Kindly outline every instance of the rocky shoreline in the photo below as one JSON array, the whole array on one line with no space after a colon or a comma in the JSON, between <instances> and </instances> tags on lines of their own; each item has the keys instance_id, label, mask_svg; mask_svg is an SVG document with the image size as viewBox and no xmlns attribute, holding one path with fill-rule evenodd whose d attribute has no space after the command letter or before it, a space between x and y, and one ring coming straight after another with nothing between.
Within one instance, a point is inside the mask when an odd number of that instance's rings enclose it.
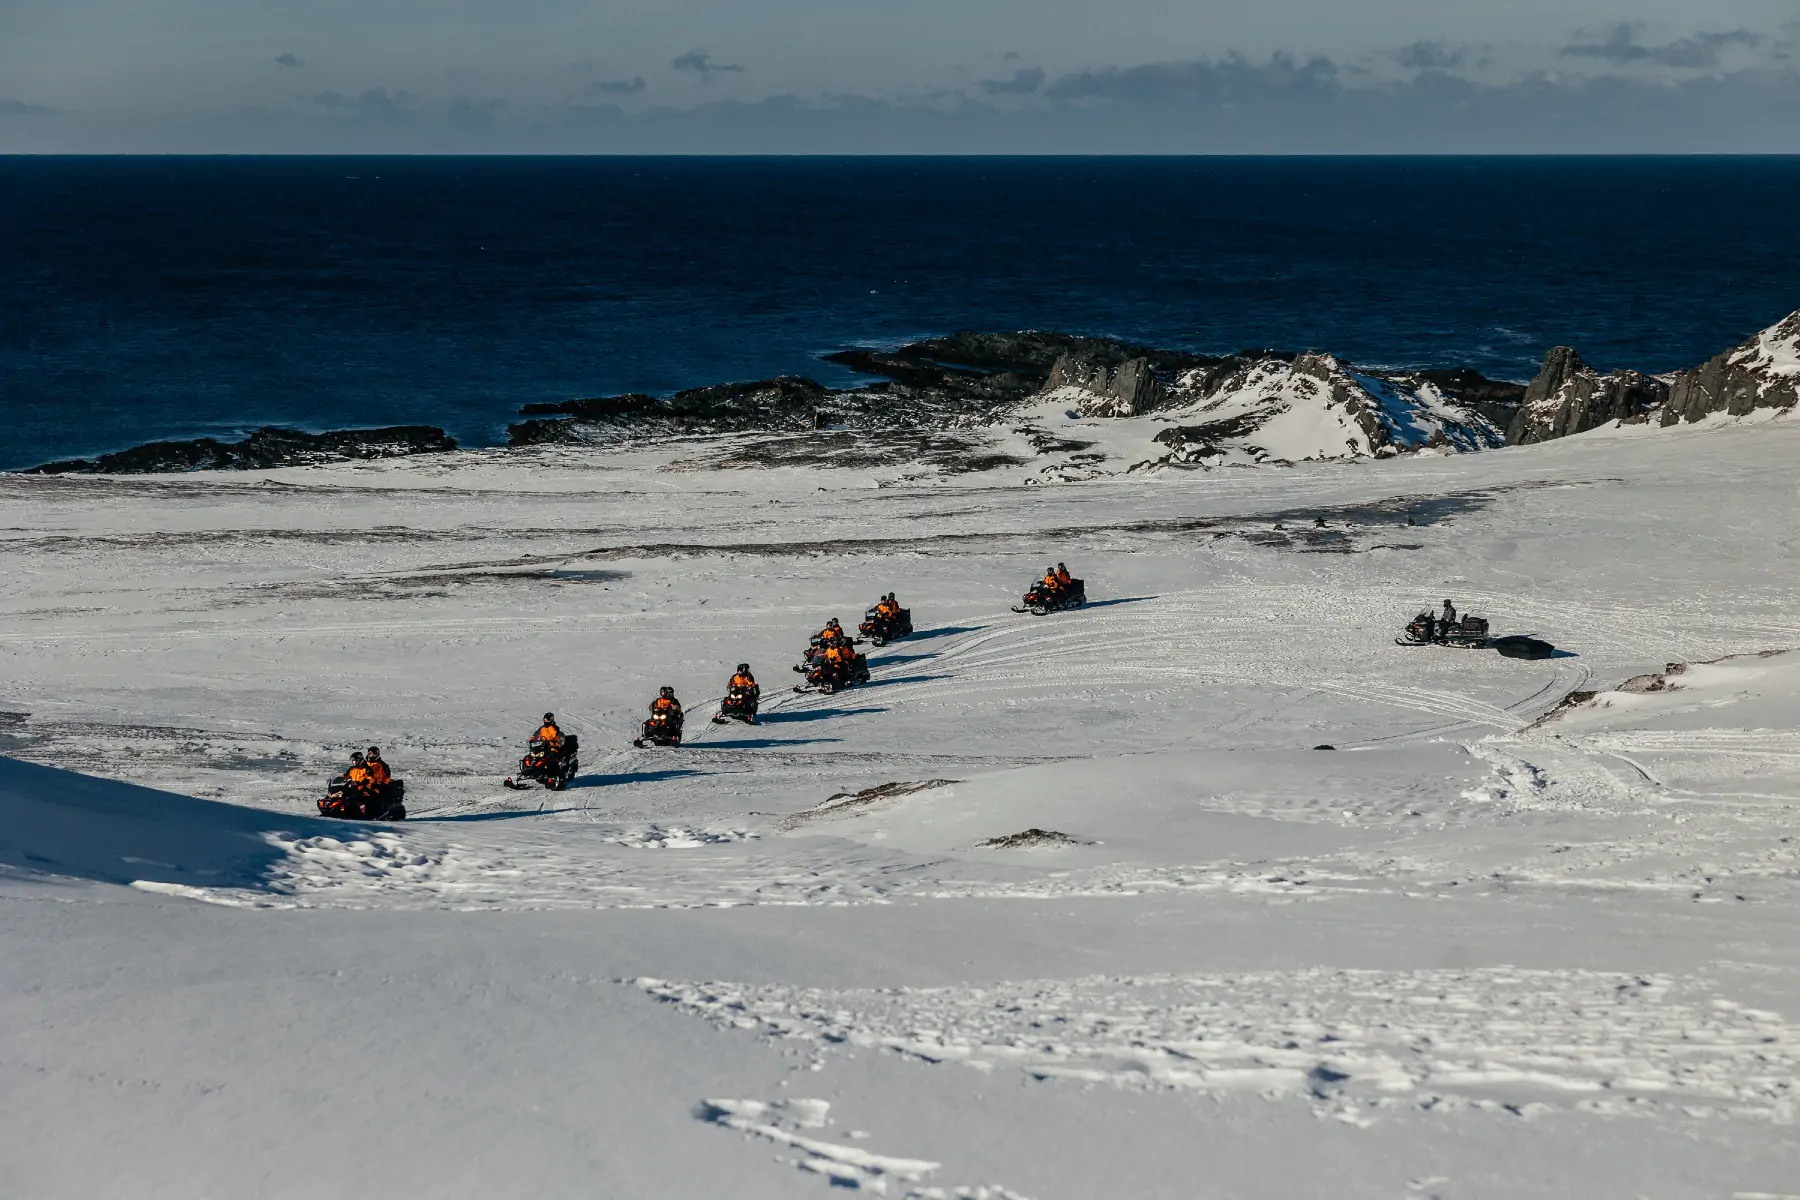
<instances>
[{"instance_id":1,"label":"rocky shoreline","mask_svg":"<svg viewBox=\"0 0 1800 1200\"><path fill-rule=\"evenodd\" d=\"M1400 444L1390 423L1383 420L1384 398L1374 394L1392 385L1410 393L1426 387L1500 430L1510 422L1525 394L1525 385L1489 379L1468 368L1413 372L1352 372L1330 356L1255 349L1219 356L1161 349L1117 340L1037 331L987 333L965 331L885 350L853 349L826 355L825 360L872 378L866 385L834 389L800 376L688 389L664 400L636 394L524 406L520 415L533 418L508 427L510 446L602 443L672 434L800 431L825 428L860 430L926 429L951 430L993 425L1036 397L1062 396L1088 417L1136 417L1202 404L1272 376L1310 378L1355 420L1374 448ZM1225 435L1201 426L1192 429L1192 446Z\"/></svg>"},{"instance_id":2,"label":"rocky shoreline","mask_svg":"<svg viewBox=\"0 0 1800 1200\"><path fill-rule=\"evenodd\" d=\"M1469 368L1400 371L1358 368L1326 354L1252 349L1221 356L1163 349L1120 340L1041 331L956 333L883 350L855 347L822 358L867 378L864 384L833 388L801 375L697 387L663 398L634 393L525 405L508 429L508 446L613 445L696 435L767 434L760 442L726 448L688 465L739 467L801 464L870 467L913 461L946 472L989 470L1053 452L1075 456L1056 465L1054 478L1078 478L1087 443L1041 427L1024 414L1041 401L1065 406L1071 419L1154 417L1161 425L1145 437L1147 456L1129 467L1202 467L1337 458L1378 458L1427 450L1459 452L1553 440L1613 423L1671 426L1722 412L1733 416L1800 405L1800 312L1692 370L1659 376L1628 370L1599 374L1570 347L1554 347L1529 385L1491 379ZM97 458L49 463L26 472L125 474L268 468L441 452L458 448L444 430L429 425L309 433L268 426L230 444L209 438L153 443ZM1023 451L996 445L996 430L1020 435ZM781 435L814 434L803 446Z\"/></svg>"},{"instance_id":3,"label":"rocky shoreline","mask_svg":"<svg viewBox=\"0 0 1800 1200\"><path fill-rule=\"evenodd\" d=\"M376 429L340 430L314 434L276 427L262 427L238 442L225 443L212 438L156 442L95 458L54 462L27 469L25 474L141 474L220 470L262 469L354 460L368 460L456 450L458 445L443 429L431 426L401 426Z\"/></svg>"}]
</instances>

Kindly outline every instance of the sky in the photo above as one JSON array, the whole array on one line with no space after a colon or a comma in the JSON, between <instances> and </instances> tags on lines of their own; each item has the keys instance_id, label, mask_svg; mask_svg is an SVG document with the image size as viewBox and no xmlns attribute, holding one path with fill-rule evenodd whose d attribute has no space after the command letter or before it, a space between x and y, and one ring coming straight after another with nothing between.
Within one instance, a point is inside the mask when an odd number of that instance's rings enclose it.
<instances>
[{"instance_id":1,"label":"sky","mask_svg":"<svg viewBox=\"0 0 1800 1200\"><path fill-rule=\"evenodd\" d=\"M1800 0L1269 0L1186 3L1175 0L379 0L0 0L0 152L277 153L1800 153Z\"/></svg>"}]
</instances>

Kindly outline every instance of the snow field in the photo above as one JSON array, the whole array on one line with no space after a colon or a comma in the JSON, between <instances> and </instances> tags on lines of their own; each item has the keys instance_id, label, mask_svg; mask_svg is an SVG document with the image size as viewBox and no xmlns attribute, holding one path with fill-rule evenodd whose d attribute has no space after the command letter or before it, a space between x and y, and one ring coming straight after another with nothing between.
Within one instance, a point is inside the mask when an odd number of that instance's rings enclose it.
<instances>
[{"instance_id":1,"label":"snow field","mask_svg":"<svg viewBox=\"0 0 1800 1200\"><path fill-rule=\"evenodd\" d=\"M909 1197L1301 1195L1464 1197L1777 1194L1800 1170L1794 1147L1796 1054L1800 654L1800 631L1788 548L1795 432L1780 424L1464 456L1188 474L1032 488L987 479L876 488L845 471L663 471L680 450L489 455L186 480L0 479L0 662L0 948L17 967L0 994L0 1158L22 1195L361 1194L383 1168L437 1194L822 1196L826 1184ZM873 684L831 697L785 692L806 633L890 590L913 608L920 635L872 653ZM318 821L312 804L349 749L376 740L399 769L414 819L391 827ZM1507 631L1547 636L1568 655L1543 662L1391 643L1407 616L1448 596ZM583 773L566 793L505 791L531 720L549 707L582 739ZM1093 607L1041 620L1006 611L1028 579L1059 558L1088 579ZM667 681L688 701L695 737L677 752L630 748L642 705ZM765 719L754 728L705 722L730 665L749 658L765 686ZM405 1138L369 1139L362 1094L391 1110Z\"/></svg>"}]
</instances>

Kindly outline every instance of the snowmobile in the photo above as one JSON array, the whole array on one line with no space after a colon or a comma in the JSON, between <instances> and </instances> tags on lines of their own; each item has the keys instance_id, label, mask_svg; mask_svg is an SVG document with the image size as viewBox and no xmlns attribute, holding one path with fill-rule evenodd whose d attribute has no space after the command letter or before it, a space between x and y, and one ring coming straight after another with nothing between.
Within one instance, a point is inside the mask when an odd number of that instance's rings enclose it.
<instances>
[{"instance_id":1,"label":"snowmobile","mask_svg":"<svg viewBox=\"0 0 1800 1200\"><path fill-rule=\"evenodd\" d=\"M877 606L868 609L858 631L865 636L877 647L910 636L913 632L910 610L902 607L891 617L883 614Z\"/></svg>"},{"instance_id":2,"label":"snowmobile","mask_svg":"<svg viewBox=\"0 0 1800 1200\"><path fill-rule=\"evenodd\" d=\"M640 748L655 746L678 747L681 741L683 722L682 716L673 712L655 713L644 722L641 736L634 740L634 745Z\"/></svg>"},{"instance_id":3,"label":"snowmobile","mask_svg":"<svg viewBox=\"0 0 1800 1200\"><path fill-rule=\"evenodd\" d=\"M856 654L847 666L838 666L823 658L818 659L809 669L804 683L795 687L796 692L818 691L828 695L857 684L868 683L871 677L865 654Z\"/></svg>"},{"instance_id":4,"label":"snowmobile","mask_svg":"<svg viewBox=\"0 0 1800 1200\"><path fill-rule=\"evenodd\" d=\"M1412 646L1435 644L1464 648L1486 648L1489 644L1489 623L1486 618L1465 615L1458 621L1447 624L1428 610L1418 614L1407 626L1403 636L1395 639L1397 645Z\"/></svg>"},{"instance_id":5,"label":"snowmobile","mask_svg":"<svg viewBox=\"0 0 1800 1200\"><path fill-rule=\"evenodd\" d=\"M317 803L321 816L360 821L399 821L407 818L404 803L405 785L403 780L395 779L384 785L353 785L345 776L339 775L329 782L327 795Z\"/></svg>"},{"instance_id":6,"label":"snowmobile","mask_svg":"<svg viewBox=\"0 0 1800 1200\"><path fill-rule=\"evenodd\" d=\"M755 725L758 706L758 695L749 688L739 687L730 689L721 703L719 713L712 718L714 724L723 724L733 718L749 725Z\"/></svg>"},{"instance_id":7,"label":"snowmobile","mask_svg":"<svg viewBox=\"0 0 1800 1200\"><path fill-rule=\"evenodd\" d=\"M1075 578L1066 586L1055 589L1048 588L1040 581L1034 584L1023 597L1023 606L1013 606L1012 611L1016 613L1028 612L1041 616L1056 611L1083 607L1086 602L1084 579Z\"/></svg>"},{"instance_id":8,"label":"snowmobile","mask_svg":"<svg viewBox=\"0 0 1800 1200\"><path fill-rule=\"evenodd\" d=\"M795 673L808 674L823 659L825 644L820 635L814 635L810 640L807 648L803 653L801 662L792 666ZM854 648L856 640L845 635L842 642L845 646Z\"/></svg>"},{"instance_id":9,"label":"snowmobile","mask_svg":"<svg viewBox=\"0 0 1800 1200\"><path fill-rule=\"evenodd\" d=\"M538 782L550 790L563 790L579 771L578 753L579 743L577 734L564 735L561 751L555 750L542 738L534 737L530 740L528 752L520 761L519 776L526 780ZM509 776L504 782L505 787L521 790L529 787L529 783L519 782Z\"/></svg>"}]
</instances>

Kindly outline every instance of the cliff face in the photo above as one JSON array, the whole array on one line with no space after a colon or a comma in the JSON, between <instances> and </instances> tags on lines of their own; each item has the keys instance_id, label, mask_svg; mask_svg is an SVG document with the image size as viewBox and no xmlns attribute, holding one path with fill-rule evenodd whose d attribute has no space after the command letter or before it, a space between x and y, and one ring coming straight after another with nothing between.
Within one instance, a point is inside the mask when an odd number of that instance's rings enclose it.
<instances>
[{"instance_id":1,"label":"cliff face","mask_svg":"<svg viewBox=\"0 0 1800 1200\"><path fill-rule=\"evenodd\" d=\"M1613 422L1630 423L1653 421L1664 427L1702 420L1715 413L1741 417L1759 409L1793 409L1800 401L1800 311L1696 368L1662 379L1626 369L1601 375L1568 346L1551 349L1508 430L1507 445L1529 444L1585 432Z\"/></svg>"},{"instance_id":2,"label":"cliff face","mask_svg":"<svg viewBox=\"0 0 1800 1200\"><path fill-rule=\"evenodd\" d=\"M1800 400L1800 310L1738 347L1676 377L1660 423L1666 426L1682 421L1696 421L1716 411L1739 417L1759 408L1793 408Z\"/></svg>"},{"instance_id":3,"label":"cliff face","mask_svg":"<svg viewBox=\"0 0 1800 1200\"><path fill-rule=\"evenodd\" d=\"M1524 399L1507 432L1507 445L1529 444L1585 432L1613 421L1642 421L1668 401L1670 389L1668 382L1634 371L1617 371L1603 376L1583 361L1573 348L1558 346L1547 354L1542 369L1527 388Z\"/></svg>"}]
</instances>

